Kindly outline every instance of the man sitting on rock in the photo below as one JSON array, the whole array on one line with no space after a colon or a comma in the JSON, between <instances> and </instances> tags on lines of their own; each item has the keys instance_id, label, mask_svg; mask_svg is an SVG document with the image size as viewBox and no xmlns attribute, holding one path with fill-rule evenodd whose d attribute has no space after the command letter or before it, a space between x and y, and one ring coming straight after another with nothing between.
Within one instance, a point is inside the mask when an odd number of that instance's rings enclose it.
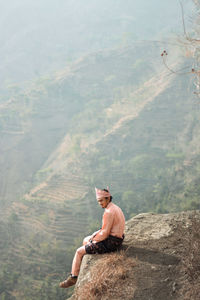
<instances>
[{"instance_id":1,"label":"man sitting on rock","mask_svg":"<svg viewBox=\"0 0 200 300\"><path fill-rule=\"evenodd\" d=\"M73 260L72 267L71 275L64 281L60 283L60 288L67 288L76 284L76 283L80 269L82 259L85 254L101 254L110 252L115 251L120 247L124 239L125 219L124 215L121 209L116 205L112 201L112 197L110 193L108 188L102 190L95 188L96 194L96 198L100 206L105 209L102 222L102 227L99 231L95 232L90 236L86 237L83 241L83 246L77 249Z\"/></svg>"}]
</instances>

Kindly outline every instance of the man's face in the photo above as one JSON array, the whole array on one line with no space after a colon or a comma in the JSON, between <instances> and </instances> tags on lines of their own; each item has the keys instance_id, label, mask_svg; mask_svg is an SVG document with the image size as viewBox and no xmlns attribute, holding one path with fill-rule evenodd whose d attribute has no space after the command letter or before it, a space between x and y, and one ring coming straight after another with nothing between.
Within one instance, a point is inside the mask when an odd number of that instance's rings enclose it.
<instances>
[{"instance_id":1,"label":"man's face","mask_svg":"<svg viewBox=\"0 0 200 300\"><path fill-rule=\"evenodd\" d=\"M97 200L99 204L102 208L106 208L109 202L110 202L110 198L107 198L103 197Z\"/></svg>"}]
</instances>

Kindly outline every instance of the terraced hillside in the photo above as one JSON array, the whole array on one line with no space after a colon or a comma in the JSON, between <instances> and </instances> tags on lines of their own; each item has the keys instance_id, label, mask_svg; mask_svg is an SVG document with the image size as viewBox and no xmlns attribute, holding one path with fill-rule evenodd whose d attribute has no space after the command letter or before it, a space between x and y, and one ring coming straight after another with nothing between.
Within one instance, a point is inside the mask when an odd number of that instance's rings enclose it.
<instances>
[{"instance_id":1,"label":"terraced hillside","mask_svg":"<svg viewBox=\"0 0 200 300\"><path fill-rule=\"evenodd\" d=\"M4 100L0 108L0 120L1 148L0 167L4 170L4 174L0 175L0 198L2 202L12 201L30 191L33 185L38 185L61 169L61 173L71 163L78 159L79 154L88 152L90 145L94 143L115 126L125 118L129 110L133 113L147 100L139 99L136 95L132 104L132 94L157 72L157 75L162 67L160 59L160 50L156 43L151 45L151 51L146 51L147 43L138 43L135 47L131 47L124 50L101 52L88 56L65 70L57 73L54 77L39 80L33 84L25 91L11 91ZM72 169L72 173L76 173L79 169ZM146 93L150 92L149 88Z\"/></svg>"},{"instance_id":2,"label":"terraced hillside","mask_svg":"<svg viewBox=\"0 0 200 300\"><path fill-rule=\"evenodd\" d=\"M87 170L92 170L90 174L101 187L107 183L112 186L120 203L128 214L154 210L157 210L161 212L174 211L199 207L199 187L198 183L199 177L199 155L198 142L196 136L199 132L199 101L192 96L192 92L183 88L185 80L185 78L178 77L155 96L152 102L148 103L137 116L130 117L126 122L115 131L106 136L103 140L96 144L94 151L90 153L90 159L85 159L83 168ZM95 171L92 167L95 161Z\"/></svg>"},{"instance_id":3,"label":"terraced hillside","mask_svg":"<svg viewBox=\"0 0 200 300\"><path fill-rule=\"evenodd\" d=\"M6 295L12 299L22 299L28 297L36 298L41 296L42 289L46 298L53 299L60 296L63 300L63 291L58 290L58 280L69 272L74 248L74 241L78 239L87 230L88 224L88 217L87 219L88 210L82 202L82 198L70 200L74 186L69 183L64 186L71 195L70 197L63 197L61 190L57 194L53 192L53 186L51 186L51 191L46 192L43 199L41 193L40 198L22 199L24 200L19 202L13 202L11 207L7 210L7 216L3 215L3 220L0 224L1 231L0 232L2 238L0 243L1 255L1 285ZM78 195L77 192L72 195Z\"/></svg>"}]
</instances>

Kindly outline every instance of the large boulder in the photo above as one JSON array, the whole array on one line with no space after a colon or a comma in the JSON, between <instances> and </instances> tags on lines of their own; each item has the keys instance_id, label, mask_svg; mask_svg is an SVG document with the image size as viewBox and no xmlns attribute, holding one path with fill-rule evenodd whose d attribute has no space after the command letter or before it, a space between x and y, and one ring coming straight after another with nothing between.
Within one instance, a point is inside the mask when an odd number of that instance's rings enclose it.
<instances>
[{"instance_id":1,"label":"large boulder","mask_svg":"<svg viewBox=\"0 0 200 300\"><path fill-rule=\"evenodd\" d=\"M200 256L199 252L200 242L200 211L193 212L185 212L173 214L160 214L146 213L138 215L126 222L125 239L121 251L114 253L99 255L85 255L82 262L80 273L73 295L69 300L110 299L159 300L181 300L186 299L195 300L200 299L199 279L200 267Z\"/></svg>"}]
</instances>

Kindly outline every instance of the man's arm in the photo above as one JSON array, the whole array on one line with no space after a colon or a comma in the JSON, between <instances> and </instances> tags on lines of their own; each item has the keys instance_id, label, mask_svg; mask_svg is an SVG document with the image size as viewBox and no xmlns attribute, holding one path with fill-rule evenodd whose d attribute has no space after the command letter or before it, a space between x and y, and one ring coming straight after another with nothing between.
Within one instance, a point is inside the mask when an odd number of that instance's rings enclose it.
<instances>
[{"instance_id":1,"label":"man's arm","mask_svg":"<svg viewBox=\"0 0 200 300\"><path fill-rule=\"evenodd\" d=\"M98 234L100 230L99 230L95 232L91 235L91 239L92 239Z\"/></svg>"},{"instance_id":2,"label":"man's arm","mask_svg":"<svg viewBox=\"0 0 200 300\"><path fill-rule=\"evenodd\" d=\"M101 229L98 230L92 234L93 238L100 230Z\"/></svg>"},{"instance_id":3,"label":"man's arm","mask_svg":"<svg viewBox=\"0 0 200 300\"><path fill-rule=\"evenodd\" d=\"M103 216L103 221L102 228L95 236L92 240L94 241L92 242L99 242L106 239L109 235L113 224L114 219L114 215L113 213L109 211L110 212L105 212Z\"/></svg>"}]
</instances>

